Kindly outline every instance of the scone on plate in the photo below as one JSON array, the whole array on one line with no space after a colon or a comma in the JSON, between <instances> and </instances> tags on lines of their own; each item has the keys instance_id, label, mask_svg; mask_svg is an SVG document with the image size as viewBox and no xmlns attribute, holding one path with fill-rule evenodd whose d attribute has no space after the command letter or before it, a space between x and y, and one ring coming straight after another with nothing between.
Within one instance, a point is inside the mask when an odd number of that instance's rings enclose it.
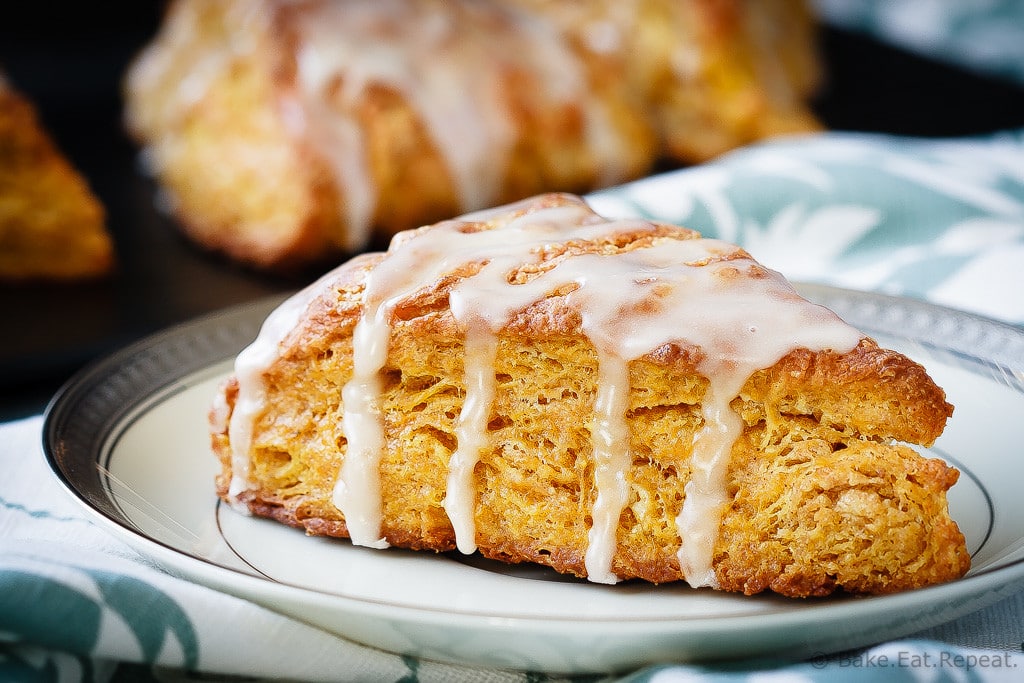
<instances>
[{"instance_id":1,"label":"scone on plate","mask_svg":"<svg viewBox=\"0 0 1024 683\"><path fill-rule=\"evenodd\" d=\"M692 162L770 134L818 128L807 106L808 71L816 62L804 15L771 5L701 0L629 0L625 2L571 3L486 0L175 0L158 34L132 65L125 80L126 119L175 216L194 241L244 263L267 268L295 267L365 248L371 241L457 214L551 190L581 192L644 175L662 156ZM775 44L768 26L788 26L787 42Z\"/></svg>"},{"instance_id":2,"label":"scone on plate","mask_svg":"<svg viewBox=\"0 0 1024 683\"><path fill-rule=\"evenodd\" d=\"M41 124L31 103L0 74L0 281L56 280L61 281L98 277L110 273L115 262L112 240L106 228L104 207L91 191L86 181L63 155Z\"/></svg>"},{"instance_id":3,"label":"scone on plate","mask_svg":"<svg viewBox=\"0 0 1024 683\"><path fill-rule=\"evenodd\" d=\"M400 234L386 252L358 256L296 295L269 316L255 342L239 355L210 412L212 444L222 468L216 482L218 494L236 509L365 546L472 552L504 562L535 562L604 584L634 578L751 593L769 590L789 596L893 592L957 578L970 566L963 536L947 511L946 495L959 473L941 461L923 457L907 444L929 445L938 437L953 409L921 366L863 336L826 309L801 299L782 276L760 265L740 248L680 227L638 220L605 220L577 196L551 193Z\"/></svg>"}]
</instances>

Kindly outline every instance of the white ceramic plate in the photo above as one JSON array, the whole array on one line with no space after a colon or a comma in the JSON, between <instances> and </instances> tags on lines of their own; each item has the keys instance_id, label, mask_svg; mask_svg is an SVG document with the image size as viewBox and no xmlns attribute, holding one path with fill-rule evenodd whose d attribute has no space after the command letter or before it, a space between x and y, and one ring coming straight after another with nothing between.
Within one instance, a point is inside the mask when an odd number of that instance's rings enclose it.
<instances>
[{"instance_id":1,"label":"white ceramic plate","mask_svg":"<svg viewBox=\"0 0 1024 683\"><path fill-rule=\"evenodd\" d=\"M966 534L974 565L968 577L940 586L889 596L795 601L771 596L746 597L672 585L654 586L628 583L610 587L567 579L543 568L514 568L460 555L357 548L343 541L314 538L272 522L242 516L217 503L212 482L217 465L207 446L206 413L216 384L229 372L231 359L254 335L275 299L200 320L138 343L80 374L57 395L47 412L43 443L53 472L102 524L174 573L248 599L352 639L395 652L451 662L552 672L616 671L655 662L778 655L800 657L840 651L906 635L981 608L1018 589L1024 577L1024 497L1018 494L1024 475L1024 330L911 300L804 285L802 293L830 307L863 331L923 363L946 390L957 411L932 453L952 461L964 473L950 496L951 511Z\"/></svg>"}]
</instances>

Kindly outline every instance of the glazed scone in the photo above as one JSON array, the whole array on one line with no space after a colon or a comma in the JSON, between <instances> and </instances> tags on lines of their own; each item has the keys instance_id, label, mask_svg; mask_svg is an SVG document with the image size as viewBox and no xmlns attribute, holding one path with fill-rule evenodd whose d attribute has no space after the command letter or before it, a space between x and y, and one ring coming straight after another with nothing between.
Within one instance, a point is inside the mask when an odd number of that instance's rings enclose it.
<instances>
[{"instance_id":1,"label":"glazed scone","mask_svg":"<svg viewBox=\"0 0 1024 683\"><path fill-rule=\"evenodd\" d=\"M450 216L551 190L580 192L639 177L665 156L691 163L770 134L819 128L807 106L808 75L815 62L807 22L787 5L699 0L636 0L588 3L480 0L348 0L174 0L158 35L132 65L125 81L126 120L181 225L198 243L260 268L299 266L364 247L373 240ZM768 27L787 26L788 41L773 43ZM613 43L602 44L589 27L599 24Z\"/></svg>"},{"instance_id":2,"label":"glazed scone","mask_svg":"<svg viewBox=\"0 0 1024 683\"><path fill-rule=\"evenodd\" d=\"M172 3L160 34L133 65L126 79L127 125L144 146L153 171L171 197L171 206L189 233L202 244L257 266L286 266L364 247L375 234L387 235L465 211L554 188L577 191L642 175L653 161L655 142L650 125L633 109L618 74L588 69L551 26L504 4L474 0L356 0L341 3L328 0L178 0Z\"/></svg>"},{"instance_id":3,"label":"glazed scone","mask_svg":"<svg viewBox=\"0 0 1024 683\"><path fill-rule=\"evenodd\" d=\"M970 565L963 537L948 513L945 494L959 474L940 460L923 458L907 444L931 445L953 410L920 365L863 337L829 311L800 298L782 276L759 265L739 248L679 227L636 220L606 221L575 196L551 194L400 234L387 252L357 256L292 298L268 318L257 340L239 355L210 412L212 446L221 463L216 492L234 507L323 535L348 537L358 545L466 552L508 562L534 562L605 584L633 578L659 583L684 579L693 586L751 593L770 590L789 596L819 596L833 592L886 593L958 578Z\"/></svg>"},{"instance_id":4,"label":"glazed scone","mask_svg":"<svg viewBox=\"0 0 1024 683\"><path fill-rule=\"evenodd\" d=\"M59 281L75 280L106 275L112 270L114 259L112 240L106 228L104 209L83 178L59 150L38 119L32 103L0 75L0 281L54 280Z\"/></svg>"}]
</instances>

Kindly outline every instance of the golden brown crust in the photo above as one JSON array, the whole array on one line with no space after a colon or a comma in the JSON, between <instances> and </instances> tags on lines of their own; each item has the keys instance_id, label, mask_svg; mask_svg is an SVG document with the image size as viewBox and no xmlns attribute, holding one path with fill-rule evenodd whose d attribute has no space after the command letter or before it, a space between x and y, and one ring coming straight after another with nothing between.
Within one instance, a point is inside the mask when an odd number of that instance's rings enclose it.
<instances>
[{"instance_id":1,"label":"golden brown crust","mask_svg":"<svg viewBox=\"0 0 1024 683\"><path fill-rule=\"evenodd\" d=\"M33 280L76 280L107 275L114 266L113 241L106 229L104 209L85 181L58 149L42 126L30 102L22 95L5 84L0 73L0 280L16 281Z\"/></svg>"},{"instance_id":2,"label":"golden brown crust","mask_svg":"<svg viewBox=\"0 0 1024 683\"><path fill-rule=\"evenodd\" d=\"M962 537L945 510L944 491L955 482L956 472L937 460L924 460L907 449L842 433L806 415L779 415L771 428L761 421L748 425L746 438L733 450L732 486L736 495L723 523L723 535L717 550L716 570L723 589L752 593L770 589L788 596L823 595L839 588L855 592L888 592L955 578L969 567ZM477 541L482 555L507 562L532 561L582 576L591 488L591 464L583 457L589 436L583 429L565 429L586 422L593 394L594 354L576 340L554 338L525 347L514 341L496 372L509 379L491 421L502 455L483 459L478 474ZM392 358L388 372L399 382L388 402L390 450L383 463L386 539L395 546L445 551L454 549L454 536L441 505L445 484L443 476L454 445L454 419L459 410L460 345L445 337L423 337L422 329L399 334L394 343L409 350ZM701 398L705 384L686 359L668 366L648 360L635 365L631 423L636 435L632 502L621 522L615 573L659 583L678 580L678 539L672 523L681 505L681 482L686 476L685 445L700 424L693 403ZM252 511L318 534L346 537L348 531L329 498L341 458L326 449L332 439L330 430L287 456L265 452L259 466L277 470L282 478L269 477L253 495ZM324 345L322 338L310 342L272 375L281 414L293 416L281 429L304 432L319 425L341 421L336 409L337 393L325 392L324 381L346 366L320 361L326 348L343 355L337 342ZM847 557L822 564L835 553L835 530L865 527L839 519L819 527L822 511L834 512L811 494L816 491L829 501L874 496L862 517L888 510L876 536L868 526L858 560L875 568L861 576L850 562L845 576L831 574ZM839 405L850 373L830 371L848 360L856 367L877 351L869 341L818 371L818 379L834 388L827 405L832 413L869 407L877 393L854 405ZM573 406L527 415L517 409L522 396L541 397L552 405L572 393L580 396ZM773 411L760 402L758 377L744 391L745 418ZM766 509L808 536L808 548L795 548L791 530L763 526ZM328 410L321 416L292 414L315 391L320 392L313 412ZM886 424L871 423L875 431L905 424L916 409L894 414ZM886 543L891 574L878 576L876 552ZM223 433L215 445L231 473ZM932 390L939 414L949 411L938 390ZM226 478L221 477L220 494L226 494ZM528 430L516 426L516 421L532 423ZM789 358L764 376L792 363ZM918 431L928 439L930 425ZM912 363L897 364L914 373ZM544 386L526 381L538 376Z\"/></svg>"},{"instance_id":3,"label":"golden brown crust","mask_svg":"<svg viewBox=\"0 0 1024 683\"><path fill-rule=\"evenodd\" d=\"M891 447L864 440L838 450L818 439L795 442L785 456L771 463L752 457L734 464L734 484L737 493L730 513L723 522L723 537L715 562L722 588L752 594L764 590L808 596L827 595L840 586L850 592L888 593L943 581L967 569L969 561L959 530L946 514L944 492L956 482L958 472L939 460L922 458L907 447Z\"/></svg>"},{"instance_id":4,"label":"golden brown crust","mask_svg":"<svg viewBox=\"0 0 1024 683\"><path fill-rule=\"evenodd\" d=\"M945 491L956 482L957 472L939 460L924 458L902 442L929 445L940 433L953 408L919 364L866 338L847 353L795 350L750 377L731 406L743 418L743 433L733 447L727 480L729 500L714 555L714 569L722 589L750 593L770 590L788 596L820 596L837 590L883 594L961 577L970 564L962 535L946 510ZM508 562L535 562L582 577L595 489L590 428L597 385L597 354L562 292L523 309L499 334L495 368L496 392L487 429L487 444L474 471L476 542L483 556ZM345 537L349 532L331 497L347 444L341 428L341 388L352 375L352 332L359 316L364 278L384 256L371 253L342 267L280 346L280 355L263 376L270 407L256 418L251 490L240 497L250 510L316 534ZM455 547L455 533L443 508L448 464L458 442L454 429L465 397L463 331L448 308L447 297L455 281L474 272L470 266L415 292L395 307L380 407L386 444L381 464L384 536L391 545L447 552ZM659 583L680 580L676 518L682 509L694 437L703 425L701 406L709 381L698 372L703 350L670 343L630 363L627 419L633 463L628 472L629 499L620 517L612 569L617 576ZM603 239L549 247L539 269L569 253L627 250L652 238L627 229ZM235 402L236 383L229 379L213 427L213 445L223 464L217 492L226 497L232 464L224 414ZM695 232L659 225L660 239L690 239ZM496 217L488 228L514 218L513 214Z\"/></svg>"}]
</instances>

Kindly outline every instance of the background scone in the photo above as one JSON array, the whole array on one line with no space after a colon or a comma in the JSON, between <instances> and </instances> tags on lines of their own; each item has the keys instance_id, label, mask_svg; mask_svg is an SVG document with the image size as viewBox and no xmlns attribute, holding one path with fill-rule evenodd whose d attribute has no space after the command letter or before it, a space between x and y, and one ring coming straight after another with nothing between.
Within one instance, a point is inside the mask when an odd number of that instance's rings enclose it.
<instances>
[{"instance_id":1,"label":"background scone","mask_svg":"<svg viewBox=\"0 0 1024 683\"><path fill-rule=\"evenodd\" d=\"M586 3L474 0L404 2L400 0L175 0L158 36L133 65L126 79L127 120L184 229L199 243L259 267L286 267L365 247L373 239L460 213L552 190L579 192L641 176L662 156L693 162L773 132L814 129L817 125L804 106L815 56L804 16L787 5L673 0ZM760 25L794 27L783 50L765 40Z\"/></svg>"},{"instance_id":2,"label":"background scone","mask_svg":"<svg viewBox=\"0 0 1024 683\"><path fill-rule=\"evenodd\" d=\"M161 34L134 65L127 79L128 126L147 146L154 171L172 195L173 208L198 241L260 266L308 261L334 251L364 247L374 231L388 233L552 187L577 190L639 176L653 160L654 139L645 121L632 110L620 78L588 69L550 26L496 2L371 0L282 2L271 0L180 0L172 5Z\"/></svg>"},{"instance_id":3,"label":"background scone","mask_svg":"<svg viewBox=\"0 0 1024 683\"><path fill-rule=\"evenodd\" d=\"M817 25L808 4L800 0L589 0L507 0L555 24L587 62L627 79L632 95L655 130L662 155L683 163L702 162L738 146L775 135L810 131L821 127L807 105L819 85L821 70L815 47Z\"/></svg>"},{"instance_id":4,"label":"background scone","mask_svg":"<svg viewBox=\"0 0 1024 683\"><path fill-rule=\"evenodd\" d=\"M114 261L113 243L105 225L105 211L84 180L57 148L40 122L31 103L8 82L0 72L0 280L16 281L35 280L71 280L101 276L111 272Z\"/></svg>"},{"instance_id":5,"label":"background scone","mask_svg":"<svg viewBox=\"0 0 1024 683\"><path fill-rule=\"evenodd\" d=\"M364 254L327 275L270 315L257 341L241 353L211 412L212 446L222 464L217 493L237 508L321 534L351 538L356 544L481 553L497 560L537 562L602 583L634 578L753 593L768 590L791 596L818 596L833 592L886 593L953 579L969 568L963 536L948 515L945 494L959 474L940 460L923 458L905 443L930 445L953 410L920 365L865 338L828 311L802 300L780 275L761 266L740 249L679 227L641 221L605 221L578 198L555 193L401 234L386 254Z\"/></svg>"}]
</instances>

